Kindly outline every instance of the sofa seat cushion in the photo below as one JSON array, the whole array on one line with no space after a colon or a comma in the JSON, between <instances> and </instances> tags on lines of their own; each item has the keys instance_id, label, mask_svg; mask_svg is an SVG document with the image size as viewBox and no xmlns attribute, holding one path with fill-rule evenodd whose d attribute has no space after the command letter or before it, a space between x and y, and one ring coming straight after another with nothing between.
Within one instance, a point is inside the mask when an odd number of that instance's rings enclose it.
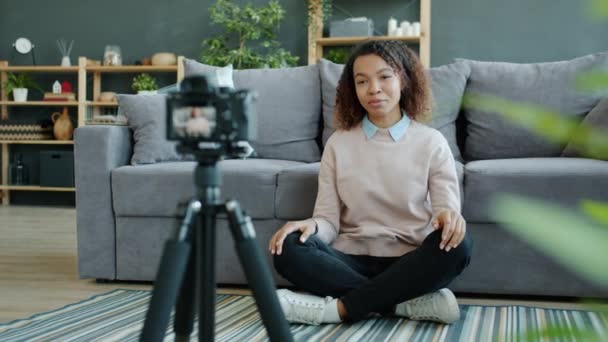
<instances>
[{"instance_id":1,"label":"sofa seat cushion","mask_svg":"<svg viewBox=\"0 0 608 342\"><path fill-rule=\"evenodd\" d=\"M195 194L195 189L193 177L196 162L169 162L146 165L134 166L123 166L112 171L112 184L114 212L118 216L153 216L157 217L174 216L181 214L177 209L177 205L185 203ZM232 159L220 161L218 164L223 176L221 191L224 199L232 198L236 199L252 218L266 219L273 218L275 214L274 206L277 175L281 170L301 164L295 161L260 159Z\"/></svg>"},{"instance_id":2,"label":"sofa seat cushion","mask_svg":"<svg viewBox=\"0 0 608 342\"><path fill-rule=\"evenodd\" d=\"M318 176L321 163L317 162L292 167L284 169L278 174L276 200L275 205L277 218L288 220L297 220L306 219L312 217L314 207L318 190Z\"/></svg>"},{"instance_id":3,"label":"sofa seat cushion","mask_svg":"<svg viewBox=\"0 0 608 342\"><path fill-rule=\"evenodd\" d=\"M578 158L523 158L519 159L506 159L478 161L466 163L464 171L464 188L465 192L464 215L469 222L496 222L489 215L489 206L495 194L507 192L538 198L571 207L578 206L581 199L590 199L604 201L608 201L608 162L597 160Z\"/></svg>"}]
</instances>

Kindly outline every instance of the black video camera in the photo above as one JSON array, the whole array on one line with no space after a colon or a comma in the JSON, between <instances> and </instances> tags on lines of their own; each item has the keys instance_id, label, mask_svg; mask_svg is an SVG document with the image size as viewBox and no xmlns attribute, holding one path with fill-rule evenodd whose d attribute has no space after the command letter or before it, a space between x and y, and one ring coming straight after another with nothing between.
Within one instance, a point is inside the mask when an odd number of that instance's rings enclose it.
<instances>
[{"instance_id":1,"label":"black video camera","mask_svg":"<svg viewBox=\"0 0 608 342\"><path fill-rule=\"evenodd\" d=\"M168 140L179 141L178 151L188 153L207 152L221 156L227 155L238 157L246 156L250 151L247 141L256 138L256 126L253 104L255 98L253 93L247 90L236 90L226 87L218 87L216 79L210 76L198 75L184 78L180 84L178 92L169 93L166 100L167 114L166 136Z\"/></svg>"}]
</instances>

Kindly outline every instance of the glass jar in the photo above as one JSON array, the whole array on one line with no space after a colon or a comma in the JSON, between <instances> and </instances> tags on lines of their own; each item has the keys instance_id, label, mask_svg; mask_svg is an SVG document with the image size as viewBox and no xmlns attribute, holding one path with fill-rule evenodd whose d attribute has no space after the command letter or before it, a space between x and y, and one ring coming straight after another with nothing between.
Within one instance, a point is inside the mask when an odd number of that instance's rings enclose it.
<instances>
[{"instance_id":1,"label":"glass jar","mask_svg":"<svg viewBox=\"0 0 608 342\"><path fill-rule=\"evenodd\" d=\"M105 48L103 65L106 66L118 66L122 65L122 59L121 48L117 45L107 45Z\"/></svg>"}]
</instances>

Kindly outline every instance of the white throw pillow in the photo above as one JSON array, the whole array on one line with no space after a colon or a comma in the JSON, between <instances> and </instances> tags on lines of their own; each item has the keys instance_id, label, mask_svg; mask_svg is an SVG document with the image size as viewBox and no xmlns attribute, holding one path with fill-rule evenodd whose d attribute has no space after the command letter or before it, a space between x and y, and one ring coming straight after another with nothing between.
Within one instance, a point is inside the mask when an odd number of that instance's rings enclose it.
<instances>
[{"instance_id":1,"label":"white throw pillow","mask_svg":"<svg viewBox=\"0 0 608 342\"><path fill-rule=\"evenodd\" d=\"M217 77L218 85L221 87L228 87L234 89L233 76L233 66L234 65L230 64L224 67L219 67L215 69L216 77Z\"/></svg>"}]
</instances>

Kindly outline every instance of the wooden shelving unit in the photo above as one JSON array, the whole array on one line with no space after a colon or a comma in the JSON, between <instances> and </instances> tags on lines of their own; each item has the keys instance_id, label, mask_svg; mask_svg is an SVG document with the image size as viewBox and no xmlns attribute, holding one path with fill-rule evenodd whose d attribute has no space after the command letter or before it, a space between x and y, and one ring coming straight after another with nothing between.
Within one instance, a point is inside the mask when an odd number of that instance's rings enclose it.
<instances>
[{"instance_id":1,"label":"wooden shelving unit","mask_svg":"<svg viewBox=\"0 0 608 342\"><path fill-rule=\"evenodd\" d=\"M7 79L9 73L25 73L48 74L56 73L67 74L74 74L79 79L84 70L77 66L66 67L56 66L9 66L7 61L0 61L0 82L2 86L0 90L0 120L8 120L10 108L15 107L79 107L79 101L36 101L16 102L9 100L4 88L4 83ZM8 184L8 172L10 156L10 145L73 145L73 140L66 141L52 140L12 140L0 140L0 144L2 153L1 162L1 168L0 196L2 199L2 204L6 205L10 203L10 191L56 191L67 192L74 191L74 187L57 188L59 187L44 187L36 185L12 185ZM80 124L80 111L77 109L77 120Z\"/></svg>"},{"instance_id":2,"label":"wooden shelving unit","mask_svg":"<svg viewBox=\"0 0 608 342\"><path fill-rule=\"evenodd\" d=\"M17 185L0 185L0 189L3 190L8 190L31 191L47 191L64 192L68 192L75 191L75 188L71 187L45 187L34 185L21 186Z\"/></svg>"},{"instance_id":3,"label":"wooden shelving unit","mask_svg":"<svg viewBox=\"0 0 608 342\"><path fill-rule=\"evenodd\" d=\"M77 107L75 127L86 125L87 114L92 107L93 116L103 107L118 107L117 102L101 102L97 100L101 92L102 74L121 73L175 73L177 82L184 78L183 57L179 56L177 65L169 66L137 66L133 65L115 66L89 65L87 57L79 57L77 66L64 67L58 66L9 66L7 61L0 61L0 120L8 119L11 107ZM39 73L45 74L60 73L71 73L77 75L77 86L78 92L76 101L38 101L16 102L9 100L3 86L10 72ZM1 162L0 196L2 200L2 205L10 204L10 191L39 191L72 192L76 189L72 187L44 187L36 185L8 185L8 172L10 156L10 145L48 145L67 146L75 144L73 140L64 141L54 140L8 140L0 140ZM93 76L92 100L87 98L87 78L91 73ZM103 89L110 92L110 89Z\"/></svg>"},{"instance_id":4,"label":"wooden shelving unit","mask_svg":"<svg viewBox=\"0 0 608 342\"><path fill-rule=\"evenodd\" d=\"M4 101L0 101L0 105L11 106L46 106L44 107L51 106L76 106L80 103L77 101L30 101L24 102Z\"/></svg>"},{"instance_id":5,"label":"wooden shelving unit","mask_svg":"<svg viewBox=\"0 0 608 342\"><path fill-rule=\"evenodd\" d=\"M72 145L74 144L73 140L0 140L0 144L13 144L34 145Z\"/></svg>"},{"instance_id":6,"label":"wooden shelving unit","mask_svg":"<svg viewBox=\"0 0 608 342\"><path fill-rule=\"evenodd\" d=\"M98 100L102 90L102 74L125 73L176 73L176 83L182 79L184 74L183 65L184 56L178 56L177 65L167 66L140 66L130 65L116 66L88 65L86 57L79 57L79 64L80 68L84 69L84 80L79 83L79 104L80 108L79 112L83 113L83 124L93 119L100 114L100 107L115 107L118 105L114 102L103 102ZM90 101L86 99L87 87L86 78L89 73L93 73L93 88L92 92L93 97ZM88 117L89 108L92 108L92 114L90 118Z\"/></svg>"},{"instance_id":7,"label":"wooden shelving unit","mask_svg":"<svg viewBox=\"0 0 608 342\"><path fill-rule=\"evenodd\" d=\"M323 48L326 46L342 46L353 45L368 39L383 40L399 40L412 43L417 43L419 47L420 60L426 68L430 67L431 22L431 0L420 0L420 19L421 32L420 36L411 37L403 36L383 36L361 37L322 37L323 27L322 15L319 4L321 0L307 0L312 4L311 8L315 8L316 12L312 13L313 19L311 24L308 29L308 64L315 64L319 59L323 57Z\"/></svg>"}]
</instances>

